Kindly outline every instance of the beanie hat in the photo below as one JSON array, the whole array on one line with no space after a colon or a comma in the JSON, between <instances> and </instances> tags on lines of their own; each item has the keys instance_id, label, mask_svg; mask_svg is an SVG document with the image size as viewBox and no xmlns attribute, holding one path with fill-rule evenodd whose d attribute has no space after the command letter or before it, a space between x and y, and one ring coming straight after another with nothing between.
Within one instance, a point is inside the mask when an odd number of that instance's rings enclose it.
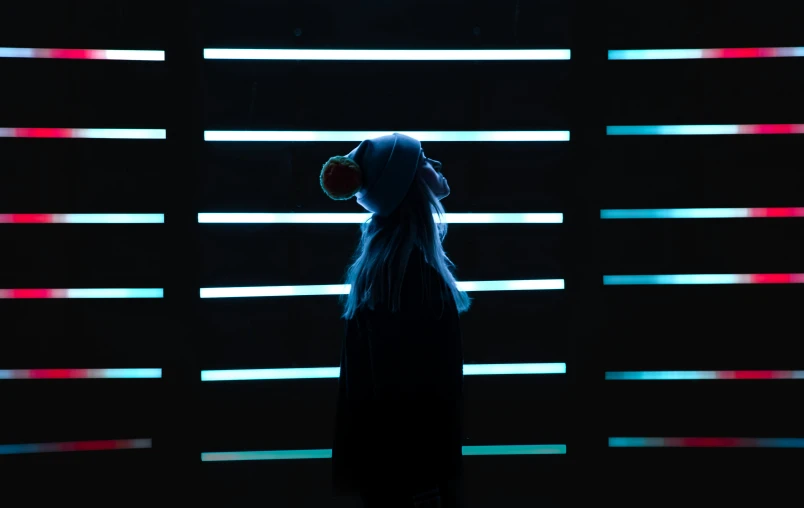
<instances>
[{"instance_id":1,"label":"beanie hat","mask_svg":"<svg viewBox=\"0 0 804 508\"><path fill-rule=\"evenodd\" d=\"M396 209L406 196L418 170L426 171L426 181L439 200L450 193L445 178L433 169L433 162L440 169L441 163L425 157L420 142L412 137L397 133L392 134L363 141L347 155L331 157L323 166L320 176L321 187L330 198L337 200L345 200L356 196L358 204L370 212L383 216L388 216ZM437 182L434 186L431 181Z\"/></svg>"}]
</instances>

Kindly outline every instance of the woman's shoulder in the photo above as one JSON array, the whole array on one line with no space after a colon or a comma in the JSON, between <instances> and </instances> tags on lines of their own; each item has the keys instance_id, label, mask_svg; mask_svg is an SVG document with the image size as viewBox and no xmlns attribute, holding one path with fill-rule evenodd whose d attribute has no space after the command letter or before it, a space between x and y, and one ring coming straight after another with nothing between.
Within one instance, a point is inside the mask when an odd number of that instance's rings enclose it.
<instances>
[{"instance_id":1,"label":"woman's shoulder","mask_svg":"<svg viewBox=\"0 0 804 508\"><path fill-rule=\"evenodd\" d=\"M447 289L445 281L441 275L426 259L423 252L416 248L411 254L406 270L401 290L401 308L406 308L436 307L440 310L451 294Z\"/></svg>"}]
</instances>

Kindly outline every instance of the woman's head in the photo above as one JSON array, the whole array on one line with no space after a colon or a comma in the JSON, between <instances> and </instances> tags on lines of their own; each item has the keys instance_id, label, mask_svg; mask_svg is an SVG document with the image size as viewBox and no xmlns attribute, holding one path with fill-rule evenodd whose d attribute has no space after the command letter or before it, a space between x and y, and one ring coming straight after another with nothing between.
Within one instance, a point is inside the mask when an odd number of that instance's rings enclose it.
<instances>
[{"instance_id":1,"label":"woman's head","mask_svg":"<svg viewBox=\"0 0 804 508\"><path fill-rule=\"evenodd\" d=\"M452 271L454 266L443 250L442 242L447 232L447 225L440 200L449 195L450 190L446 180L440 172L441 163L425 156L418 141L405 135L395 134L364 141L346 157L333 157L325 164L321 174L321 186L332 199L346 199L355 195L362 206L373 213L371 219L362 225L361 238L352 263L346 274L346 282L351 284L351 290L345 301L344 317L351 318L360 307L374 308L381 306L394 311L399 310L401 286L410 255L420 249L427 264L433 267L444 280L443 296L454 300L459 312L465 311L471 305L468 296L457 288Z\"/></svg>"},{"instance_id":2,"label":"woman's head","mask_svg":"<svg viewBox=\"0 0 804 508\"><path fill-rule=\"evenodd\" d=\"M365 306L371 309L382 307L395 311L399 310L402 283L410 256L418 249L423 253L425 262L434 268L444 280L444 297L454 300L460 313L469 308L470 301L466 293L458 289L452 271L454 266L443 249L442 242L447 232L447 224L444 218L444 209L425 179L423 173L417 172L409 191L398 208L386 217L375 215L362 225L362 234L351 265L347 270L346 281L353 288L345 299L344 318L351 318L358 309Z\"/></svg>"}]
</instances>

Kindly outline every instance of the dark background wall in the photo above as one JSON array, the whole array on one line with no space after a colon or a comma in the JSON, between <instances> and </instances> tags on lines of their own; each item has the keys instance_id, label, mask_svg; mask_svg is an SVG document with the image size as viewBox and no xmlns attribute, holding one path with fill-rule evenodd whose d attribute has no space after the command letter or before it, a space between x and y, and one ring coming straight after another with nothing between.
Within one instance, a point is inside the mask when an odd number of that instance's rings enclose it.
<instances>
[{"instance_id":1,"label":"dark background wall","mask_svg":"<svg viewBox=\"0 0 804 508\"><path fill-rule=\"evenodd\" d=\"M796 348L802 285L668 286L602 286L602 275L670 273L804 273L801 218L599 221L600 208L802 207L801 136L606 136L606 125L803 123L801 58L661 61L606 61L607 49L769 47L802 46L801 8L788 2L738 5L732 2L521 2L501 2L183 2L167 7L149 1L5 6L0 11L0 47L165 49L166 62L0 59L0 127L167 128L166 140L0 139L0 213L165 213L164 225L0 224L0 288L160 287L166 298L150 300L1 300L0 369L89 368L163 368L161 379L1 380L0 444L151 438L149 449L0 456L7 481L32 497L86 502L174 502L233 505L354 506L331 498L328 460L201 463L201 452L330 448L337 382L332 379L201 384L200 370L335 366L342 334L335 297L200 300L199 287L338 283L358 237L355 224L198 225L197 212L360 212L356 204L330 202L318 188L317 173L329 156L350 152L356 142L203 143L203 130L571 130L571 142L424 143L429 156L441 161L454 193L444 202L449 212L563 212L563 225L453 225L445 244L463 280L565 278L566 291L475 292L475 305L463 320L466 363L567 362L567 375L467 377L467 445L566 443L567 455L466 457L467 496L472 506L578 506L583 502L633 504L712 500L783 499L794 494L790 465L801 451L757 449L609 449L607 437L801 437L798 381L604 382L605 371L690 370L793 370L802 368ZM202 48L572 49L572 61L421 62L203 61Z\"/></svg>"}]
</instances>

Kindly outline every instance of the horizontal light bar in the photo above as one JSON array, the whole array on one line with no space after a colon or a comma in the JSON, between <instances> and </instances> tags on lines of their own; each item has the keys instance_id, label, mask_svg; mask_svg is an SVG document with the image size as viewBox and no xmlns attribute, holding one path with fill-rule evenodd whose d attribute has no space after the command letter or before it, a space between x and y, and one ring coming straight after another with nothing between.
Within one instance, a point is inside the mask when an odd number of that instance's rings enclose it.
<instances>
[{"instance_id":1,"label":"horizontal light bar","mask_svg":"<svg viewBox=\"0 0 804 508\"><path fill-rule=\"evenodd\" d=\"M722 48L700 49L650 49L608 50L608 60L664 60L687 59L718 59L751 58L798 57L804 57L804 47L768 47L764 48Z\"/></svg>"},{"instance_id":2,"label":"horizontal light bar","mask_svg":"<svg viewBox=\"0 0 804 508\"><path fill-rule=\"evenodd\" d=\"M143 449L152 448L152 439L134 439L132 440L108 440L65 442L39 443L23 444L0 444L0 455L9 455L43 453L64 452L97 451L101 451L131 449Z\"/></svg>"},{"instance_id":3,"label":"horizontal light bar","mask_svg":"<svg viewBox=\"0 0 804 508\"><path fill-rule=\"evenodd\" d=\"M600 211L600 219L691 219L714 218L771 218L794 217L804 217L804 208L672 208L668 209L608 209Z\"/></svg>"},{"instance_id":4,"label":"horizontal light bar","mask_svg":"<svg viewBox=\"0 0 804 508\"><path fill-rule=\"evenodd\" d=\"M338 378L340 373L340 367L323 367L319 368L290 368L266 369L207 370L201 371L201 380L210 382L225 381L266 380L311 379L329 379ZM472 364L463 366L463 374L468 376L473 375L522 375L545 374L566 374L566 363L513 363L511 364Z\"/></svg>"},{"instance_id":5,"label":"horizontal light bar","mask_svg":"<svg viewBox=\"0 0 804 508\"><path fill-rule=\"evenodd\" d=\"M154 50L115 50L79 49L33 48L0 47L0 58L32 58L57 59L113 60L142 61L165 61L165 52Z\"/></svg>"},{"instance_id":6,"label":"horizontal light bar","mask_svg":"<svg viewBox=\"0 0 804 508\"><path fill-rule=\"evenodd\" d=\"M166 130L162 129L82 129L60 128L0 128L0 138L40 138L83 139L166 139Z\"/></svg>"},{"instance_id":7,"label":"horizontal light bar","mask_svg":"<svg viewBox=\"0 0 804 508\"><path fill-rule=\"evenodd\" d=\"M226 287L200 288L200 298L266 297L291 296L342 295L349 294L350 284L335 284L333 285L265 286L241 287ZM564 279L541 279L540 280L478 281L458 281L458 287L464 291L505 291L528 290L559 290L564 289Z\"/></svg>"},{"instance_id":8,"label":"horizontal light bar","mask_svg":"<svg viewBox=\"0 0 804 508\"><path fill-rule=\"evenodd\" d=\"M202 462L241 461L270 460L326 459L332 459L332 449L310 449L308 450L283 450L261 451L219 452L208 452L200 454ZM463 456L479 456L484 455L488 456L511 455L566 455L566 444L550 444L548 445L505 445L483 446L462 446L462 452Z\"/></svg>"},{"instance_id":9,"label":"horizontal light bar","mask_svg":"<svg viewBox=\"0 0 804 508\"><path fill-rule=\"evenodd\" d=\"M656 380L755 380L782 379L804 379L804 371L766 370L742 370L738 371L637 371L605 372L605 380L622 380L633 381Z\"/></svg>"},{"instance_id":10,"label":"horizontal light bar","mask_svg":"<svg viewBox=\"0 0 804 508\"><path fill-rule=\"evenodd\" d=\"M752 134L804 134L804 124L733 124L731 125L643 125L621 126L607 126L607 135L729 135Z\"/></svg>"},{"instance_id":11,"label":"horizontal light bar","mask_svg":"<svg viewBox=\"0 0 804 508\"><path fill-rule=\"evenodd\" d=\"M371 214L367 213L198 213L198 223L239 224L328 224L334 223L347 224L363 224L371 218ZM557 224L563 223L563 213L445 213L446 223L459 224ZM439 214L433 214L434 220L440 222Z\"/></svg>"},{"instance_id":12,"label":"horizontal light bar","mask_svg":"<svg viewBox=\"0 0 804 508\"><path fill-rule=\"evenodd\" d=\"M604 275L603 280L604 285L699 285L722 284L791 284L804 283L804 274L798 273L778 273L774 274L690 274L668 275Z\"/></svg>"},{"instance_id":13,"label":"horizontal light bar","mask_svg":"<svg viewBox=\"0 0 804 508\"><path fill-rule=\"evenodd\" d=\"M609 447L660 447L723 448L804 448L804 438L744 438L722 437L695 437L673 438L645 437L609 437Z\"/></svg>"},{"instance_id":14,"label":"horizontal light bar","mask_svg":"<svg viewBox=\"0 0 804 508\"><path fill-rule=\"evenodd\" d=\"M163 298L163 288L88 288L66 289L46 289L36 288L34 289L0 289L0 299L87 299L91 298L106 299L161 298Z\"/></svg>"},{"instance_id":15,"label":"horizontal light bar","mask_svg":"<svg viewBox=\"0 0 804 508\"><path fill-rule=\"evenodd\" d=\"M0 223L25 224L62 223L85 224L119 224L164 223L164 214L0 214Z\"/></svg>"},{"instance_id":16,"label":"horizontal light bar","mask_svg":"<svg viewBox=\"0 0 804 508\"><path fill-rule=\"evenodd\" d=\"M0 370L0 380L27 380L50 379L158 379L162 377L162 369L156 368L125 368L123 369L43 369L21 370Z\"/></svg>"},{"instance_id":17,"label":"horizontal light bar","mask_svg":"<svg viewBox=\"0 0 804 508\"><path fill-rule=\"evenodd\" d=\"M391 134L385 131L204 131L204 141L237 141L260 142L332 142L361 141ZM570 137L569 131L417 131L399 132L425 142L512 142L569 141Z\"/></svg>"},{"instance_id":18,"label":"horizontal light bar","mask_svg":"<svg viewBox=\"0 0 804 508\"><path fill-rule=\"evenodd\" d=\"M346 61L467 61L490 60L494 61L509 60L518 61L549 60L570 60L571 54L570 49L536 49L460 50L438 49L422 50L356 49L238 49L204 48L204 59L245 60L313 60Z\"/></svg>"}]
</instances>

